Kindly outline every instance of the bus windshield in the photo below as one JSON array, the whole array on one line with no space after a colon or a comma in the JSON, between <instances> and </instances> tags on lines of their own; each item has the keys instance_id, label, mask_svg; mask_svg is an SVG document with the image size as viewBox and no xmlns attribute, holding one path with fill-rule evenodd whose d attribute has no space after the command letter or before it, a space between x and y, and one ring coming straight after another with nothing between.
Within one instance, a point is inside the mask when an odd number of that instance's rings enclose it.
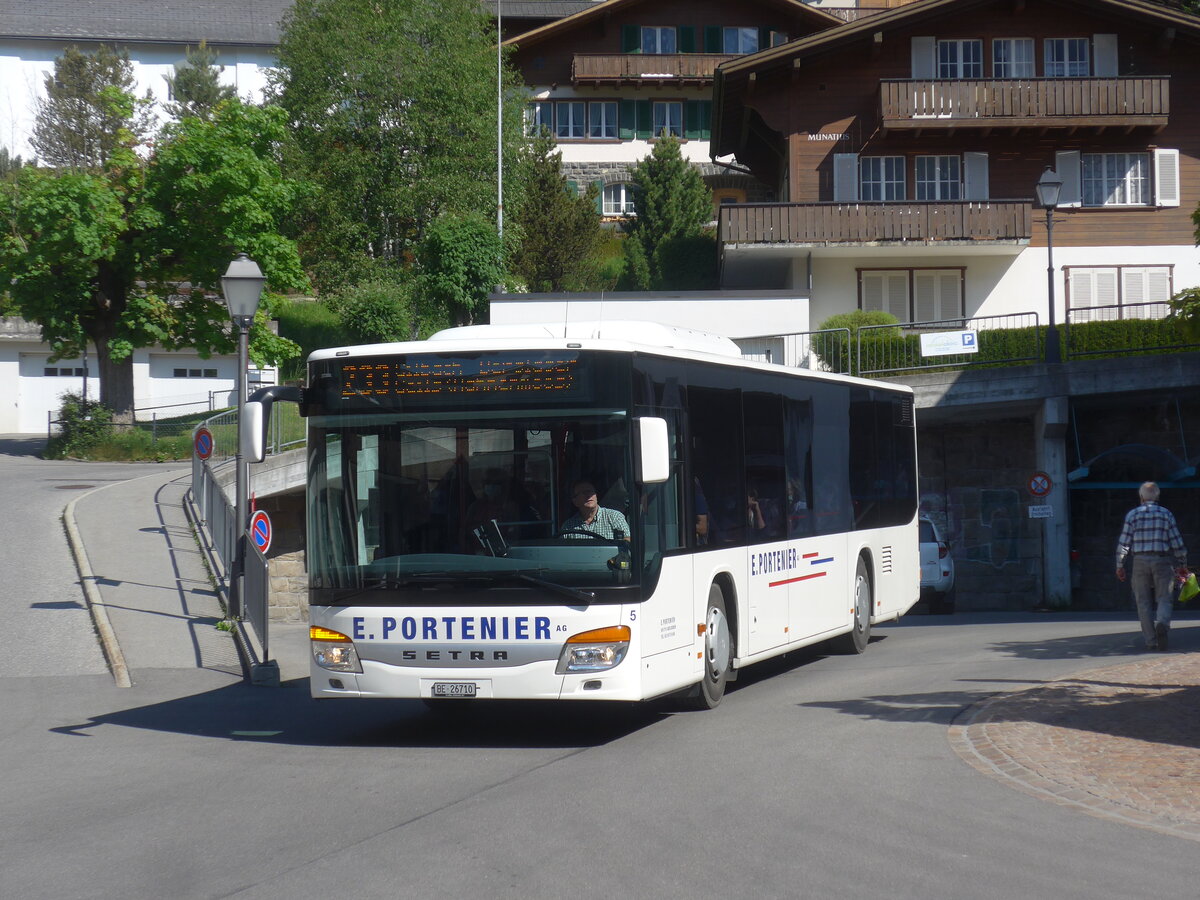
<instances>
[{"instance_id":1,"label":"bus windshield","mask_svg":"<svg viewBox=\"0 0 1200 900\"><path fill-rule=\"evenodd\" d=\"M310 416L307 548L311 587L328 603L353 598L355 603L372 602L361 594L379 587L393 601L407 592L427 603L432 588L500 589L488 602L527 601L528 591L512 591L513 586L536 585L587 600L597 589L637 584L638 533L631 507L633 499L629 415L625 408L581 408L358 411Z\"/></svg>"}]
</instances>

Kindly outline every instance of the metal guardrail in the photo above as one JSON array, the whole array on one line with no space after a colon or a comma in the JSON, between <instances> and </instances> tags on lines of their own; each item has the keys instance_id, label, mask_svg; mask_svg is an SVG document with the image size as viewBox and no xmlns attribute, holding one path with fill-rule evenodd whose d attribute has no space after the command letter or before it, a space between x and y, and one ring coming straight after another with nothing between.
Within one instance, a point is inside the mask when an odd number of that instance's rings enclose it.
<instances>
[{"instance_id":1,"label":"metal guardrail","mask_svg":"<svg viewBox=\"0 0 1200 900\"><path fill-rule=\"evenodd\" d=\"M735 338L735 342L742 348L744 357L799 368L842 374L849 373L851 331L847 327L776 335L767 335Z\"/></svg>"},{"instance_id":2,"label":"metal guardrail","mask_svg":"<svg viewBox=\"0 0 1200 900\"><path fill-rule=\"evenodd\" d=\"M1195 344L1184 340L1170 317L1173 308L1168 301L1118 304L1072 309L1068 310L1064 344L1064 353L1067 358L1079 358L1150 353L1196 348ZM1104 323L1121 323L1116 326Z\"/></svg>"},{"instance_id":3,"label":"metal guardrail","mask_svg":"<svg viewBox=\"0 0 1200 900\"><path fill-rule=\"evenodd\" d=\"M1037 313L1028 312L993 316L948 319L862 327L855 337L855 366L851 373L862 376L907 373L936 369L1004 365L1038 362L1043 358L1042 337ZM926 357L922 353L921 334L947 331L973 331L977 333L977 352Z\"/></svg>"}]
</instances>

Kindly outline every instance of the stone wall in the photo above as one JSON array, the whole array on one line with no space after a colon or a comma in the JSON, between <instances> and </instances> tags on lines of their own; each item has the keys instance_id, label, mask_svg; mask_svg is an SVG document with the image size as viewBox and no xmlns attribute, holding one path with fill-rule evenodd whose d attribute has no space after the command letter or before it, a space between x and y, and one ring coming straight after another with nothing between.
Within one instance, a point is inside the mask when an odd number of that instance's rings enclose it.
<instances>
[{"instance_id":1,"label":"stone wall","mask_svg":"<svg viewBox=\"0 0 1200 900\"><path fill-rule=\"evenodd\" d=\"M272 543L267 555L270 575L269 620L283 622L308 622L308 600L305 555L304 496L303 491L267 497L257 503L257 508L266 511L272 522Z\"/></svg>"}]
</instances>

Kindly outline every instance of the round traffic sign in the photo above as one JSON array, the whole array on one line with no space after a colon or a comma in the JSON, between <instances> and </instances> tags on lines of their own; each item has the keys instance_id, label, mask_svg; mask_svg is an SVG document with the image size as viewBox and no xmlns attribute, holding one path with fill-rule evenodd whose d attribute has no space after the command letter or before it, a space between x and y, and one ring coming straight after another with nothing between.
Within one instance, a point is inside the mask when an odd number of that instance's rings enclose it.
<instances>
[{"instance_id":1,"label":"round traffic sign","mask_svg":"<svg viewBox=\"0 0 1200 900\"><path fill-rule=\"evenodd\" d=\"M1044 472L1039 472L1034 473L1030 478L1027 486L1030 494L1035 497L1046 497L1054 486L1049 476Z\"/></svg>"},{"instance_id":2,"label":"round traffic sign","mask_svg":"<svg viewBox=\"0 0 1200 900\"><path fill-rule=\"evenodd\" d=\"M194 438L194 448L196 455L200 460L205 461L211 457L214 447L214 439L212 434L207 427L200 427L196 432Z\"/></svg>"},{"instance_id":3,"label":"round traffic sign","mask_svg":"<svg viewBox=\"0 0 1200 900\"><path fill-rule=\"evenodd\" d=\"M266 511L259 510L254 513L250 520L249 533L254 544L260 552L265 554L270 547L272 536L272 526Z\"/></svg>"}]
</instances>

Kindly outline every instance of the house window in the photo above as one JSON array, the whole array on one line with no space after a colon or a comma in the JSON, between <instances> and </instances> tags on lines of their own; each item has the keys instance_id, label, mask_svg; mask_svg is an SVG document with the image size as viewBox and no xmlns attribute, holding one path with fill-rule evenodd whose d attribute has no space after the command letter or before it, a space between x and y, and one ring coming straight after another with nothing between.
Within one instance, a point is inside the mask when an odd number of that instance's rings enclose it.
<instances>
[{"instance_id":1,"label":"house window","mask_svg":"<svg viewBox=\"0 0 1200 900\"><path fill-rule=\"evenodd\" d=\"M60 366L62 367L47 367L43 369L43 375L49 377L82 377L85 370L81 367Z\"/></svg>"},{"instance_id":2,"label":"house window","mask_svg":"<svg viewBox=\"0 0 1200 900\"><path fill-rule=\"evenodd\" d=\"M981 78L983 74L982 63L982 40L938 40L937 45L937 78L949 79L964 78Z\"/></svg>"},{"instance_id":3,"label":"house window","mask_svg":"<svg viewBox=\"0 0 1200 900\"><path fill-rule=\"evenodd\" d=\"M645 54L673 54L677 53L676 44L676 28L672 26L641 26L641 52Z\"/></svg>"},{"instance_id":4,"label":"house window","mask_svg":"<svg viewBox=\"0 0 1200 900\"><path fill-rule=\"evenodd\" d=\"M1044 75L1049 78L1078 77L1090 76L1089 43L1088 38L1056 38L1044 40Z\"/></svg>"},{"instance_id":5,"label":"house window","mask_svg":"<svg viewBox=\"0 0 1200 900\"><path fill-rule=\"evenodd\" d=\"M1001 38L993 40L992 69L992 77L1002 79L1031 78L1035 76L1034 52L1034 40L1025 38Z\"/></svg>"},{"instance_id":6,"label":"house window","mask_svg":"<svg viewBox=\"0 0 1200 900\"><path fill-rule=\"evenodd\" d=\"M610 139L616 139L618 135L618 103L615 101L589 102L589 123L588 134L589 138Z\"/></svg>"},{"instance_id":7,"label":"house window","mask_svg":"<svg viewBox=\"0 0 1200 900\"><path fill-rule=\"evenodd\" d=\"M917 201L955 201L961 199L961 162L959 156L918 156L915 161L916 197Z\"/></svg>"},{"instance_id":8,"label":"house window","mask_svg":"<svg viewBox=\"0 0 1200 900\"><path fill-rule=\"evenodd\" d=\"M759 32L757 27L723 27L723 52L727 54L748 54L757 52L759 48Z\"/></svg>"},{"instance_id":9,"label":"house window","mask_svg":"<svg viewBox=\"0 0 1200 900\"><path fill-rule=\"evenodd\" d=\"M1069 321L1073 323L1090 321L1129 318L1162 318L1170 312L1169 300L1173 294L1173 266L1108 266L1104 267L1064 267L1067 275Z\"/></svg>"},{"instance_id":10,"label":"house window","mask_svg":"<svg viewBox=\"0 0 1200 900\"><path fill-rule=\"evenodd\" d=\"M860 173L860 199L864 201L901 201L906 198L905 179L905 158L897 156L887 157L861 157L859 161Z\"/></svg>"},{"instance_id":11,"label":"house window","mask_svg":"<svg viewBox=\"0 0 1200 900\"><path fill-rule=\"evenodd\" d=\"M214 368L209 369L193 368L173 368L172 378L217 378L217 370Z\"/></svg>"},{"instance_id":12,"label":"house window","mask_svg":"<svg viewBox=\"0 0 1200 900\"><path fill-rule=\"evenodd\" d=\"M585 134L585 113L586 103L582 101L569 101L555 103L556 122L557 126L555 133L558 138L583 138Z\"/></svg>"},{"instance_id":13,"label":"house window","mask_svg":"<svg viewBox=\"0 0 1200 900\"><path fill-rule=\"evenodd\" d=\"M604 186L602 194L603 202L603 216L632 216L636 214L634 202L634 188L632 184L624 183L617 183Z\"/></svg>"},{"instance_id":14,"label":"house window","mask_svg":"<svg viewBox=\"0 0 1200 900\"><path fill-rule=\"evenodd\" d=\"M963 314L963 285L965 269L919 269L859 270L859 307L867 311L882 310L891 313L901 322L937 322L962 318Z\"/></svg>"},{"instance_id":15,"label":"house window","mask_svg":"<svg viewBox=\"0 0 1200 900\"><path fill-rule=\"evenodd\" d=\"M1150 200L1149 153L1098 153L1081 155L1083 206L1117 206L1148 205Z\"/></svg>"},{"instance_id":16,"label":"house window","mask_svg":"<svg viewBox=\"0 0 1200 900\"><path fill-rule=\"evenodd\" d=\"M652 136L656 138L666 134L683 138L683 103L679 101L654 101L652 108Z\"/></svg>"},{"instance_id":17,"label":"house window","mask_svg":"<svg viewBox=\"0 0 1200 900\"><path fill-rule=\"evenodd\" d=\"M525 112L525 123L527 136L536 136L544 129L554 134L553 119L553 104L547 101L536 101L527 104Z\"/></svg>"},{"instance_id":18,"label":"house window","mask_svg":"<svg viewBox=\"0 0 1200 900\"><path fill-rule=\"evenodd\" d=\"M787 32L775 31L770 31L770 46L773 47L780 46L787 43L789 39Z\"/></svg>"}]
</instances>

